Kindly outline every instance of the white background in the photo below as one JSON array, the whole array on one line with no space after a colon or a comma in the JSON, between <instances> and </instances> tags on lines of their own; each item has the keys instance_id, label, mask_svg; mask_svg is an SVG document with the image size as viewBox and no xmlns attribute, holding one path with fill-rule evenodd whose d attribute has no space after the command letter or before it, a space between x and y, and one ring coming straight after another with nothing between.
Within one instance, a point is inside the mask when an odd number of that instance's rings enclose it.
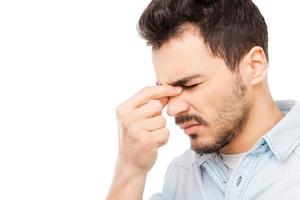
<instances>
[{"instance_id":1,"label":"white background","mask_svg":"<svg viewBox=\"0 0 300 200\"><path fill-rule=\"evenodd\" d=\"M149 1L142 0L122 1L62 0L39 1L1 0L0 5L0 200L18 199L43 200L83 200L104 199L111 182L117 150L117 131L115 120L115 107L146 85L153 85L155 81L151 60L151 51L139 37L136 31L136 24L141 13ZM270 58L269 81L275 99L300 99L299 57L300 33L299 27L300 11L300 2L295 0L277 1L255 0L265 17L269 27L270 44ZM173 119L169 119L168 123L171 133L169 144L159 150L159 157L148 178L145 191L145 199L153 193L160 191L166 167L171 160L189 147L189 141L173 123Z\"/></svg>"}]
</instances>

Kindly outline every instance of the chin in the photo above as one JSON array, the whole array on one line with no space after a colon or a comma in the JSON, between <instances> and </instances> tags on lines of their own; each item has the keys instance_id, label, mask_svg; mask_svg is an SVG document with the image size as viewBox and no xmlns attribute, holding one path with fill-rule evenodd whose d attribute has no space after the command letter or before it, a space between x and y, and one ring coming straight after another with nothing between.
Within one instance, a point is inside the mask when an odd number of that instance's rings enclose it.
<instances>
[{"instance_id":1,"label":"chin","mask_svg":"<svg viewBox=\"0 0 300 200\"><path fill-rule=\"evenodd\" d=\"M228 144L224 141L219 141L211 137L207 138L203 137L198 137L194 135L193 138L191 136L191 149L197 153L210 153L219 152L223 147L227 145Z\"/></svg>"}]
</instances>

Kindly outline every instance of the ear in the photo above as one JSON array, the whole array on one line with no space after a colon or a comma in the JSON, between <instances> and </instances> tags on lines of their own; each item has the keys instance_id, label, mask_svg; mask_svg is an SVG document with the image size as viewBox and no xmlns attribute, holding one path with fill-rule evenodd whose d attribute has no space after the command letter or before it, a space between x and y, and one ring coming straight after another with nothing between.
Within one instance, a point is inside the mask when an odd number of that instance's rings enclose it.
<instances>
[{"instance_id":1,"label":"ear","mask_svg":"<svg viewBox=\"0 0 300 200\"><path fill-rule=\"evenodd\" d=\"M247 53L243 60L244 64L245 64L247 69L248 79L251 85L255 85L265 80L267 76L268 63L264 51L261 47L257 46L255 46Z\"/></svg>"}]
</instances>

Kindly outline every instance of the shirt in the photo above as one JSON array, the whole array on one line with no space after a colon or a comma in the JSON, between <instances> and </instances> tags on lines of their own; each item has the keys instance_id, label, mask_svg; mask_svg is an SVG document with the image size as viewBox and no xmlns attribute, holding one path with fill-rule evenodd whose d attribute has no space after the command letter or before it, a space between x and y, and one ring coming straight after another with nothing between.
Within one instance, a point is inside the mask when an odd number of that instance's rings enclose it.
<instances>
[{"instance_id":1,"label":"shirt","mask_svg":"<svg viewBox=\"0 0 300 200\"><path fill-rule=\"evenodd\" d=\"M228 170L228 173L229 179L233 171L239 163L240 161L246 153L234 154L224 154L220 153L221 158Z\"/></svg>"},{"instance_id":2,"label":"shirt","mask_svg":"<svg viewBox=\"0 0 300 200\"><path fill-rule=\"evenodd\" d=\"M252 149L247 152L234 170L230 178L229 177L226 167L218 153L202 154L198 154L190 149L186 150L183 154L172 161L167 170L165 177L162 193L153 195L150 199L153 200L246 200L291 200L300 199L300 104L294 100L276 101L280 110L284 113L284 117L269 131L259 139Z\"/></svg>"}]
</instances>

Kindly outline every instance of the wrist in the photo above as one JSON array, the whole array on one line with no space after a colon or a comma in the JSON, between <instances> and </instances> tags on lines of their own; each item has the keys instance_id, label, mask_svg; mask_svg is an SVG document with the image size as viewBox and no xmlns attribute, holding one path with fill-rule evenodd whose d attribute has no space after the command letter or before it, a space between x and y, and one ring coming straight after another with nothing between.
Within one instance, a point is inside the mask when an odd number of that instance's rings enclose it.
<instances>
[{"instance_id":1,"label":"wrist","mask_svg":"<svg viewBox=\"0 0 300 200\"><path fill-rule=\"evenodd\" d=\"M115 177L121 179L126 180L130 180L134 178L135 179L145 179L148 173L148 171L141 169L131 165L117 162L117 164L115 170Z\"/></svg>"},{"instance_id":2,"label":"wrist","mask_svg":"<svg viewBox=\"0 0 300 200\"><path fill-rule=\"evenodd\" d=\"M137 172L127 168L119 166L117 166L115 172L111 188L107 198L107 200L117 200L126 199L137 200L141 200L143 195L144 189L147 173L137 173Z\"/></svg>"}]
</instances>

